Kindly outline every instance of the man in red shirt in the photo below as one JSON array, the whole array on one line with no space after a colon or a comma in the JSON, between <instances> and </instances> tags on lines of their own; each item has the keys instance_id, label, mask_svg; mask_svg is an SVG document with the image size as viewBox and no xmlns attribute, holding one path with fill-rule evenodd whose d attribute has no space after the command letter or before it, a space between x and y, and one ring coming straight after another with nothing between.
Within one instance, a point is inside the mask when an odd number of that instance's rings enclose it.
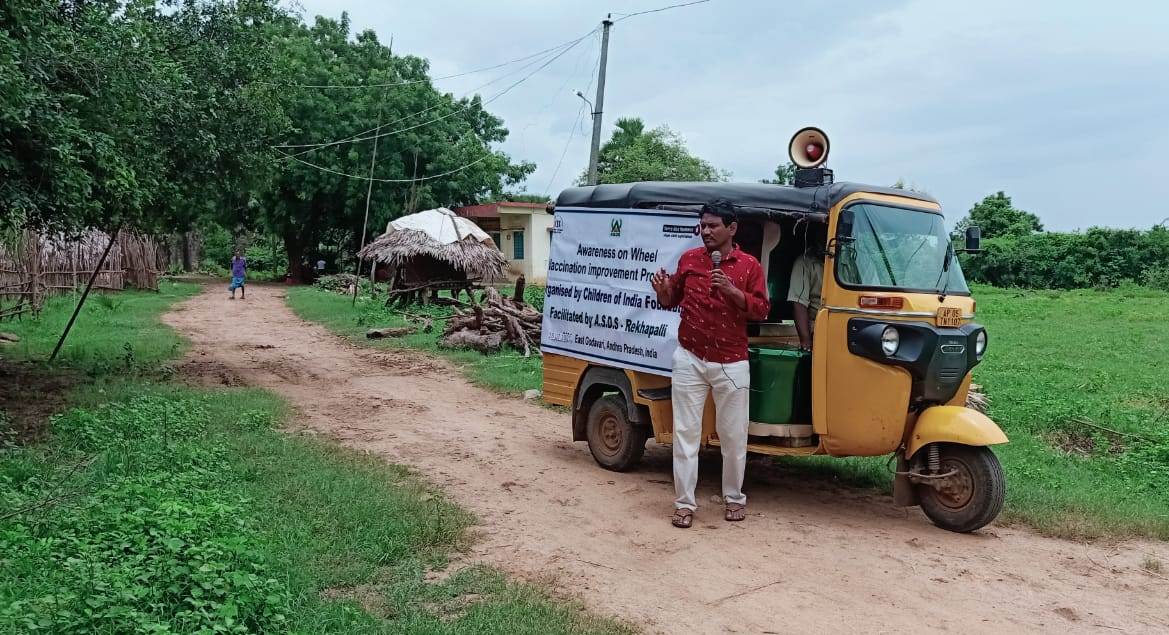
<instances>
[{"instance_id":1,"label":"man in red shirt","mask_svg":"<svg viewBox=\"0 0 1169 635\"><path fill-rule=\"evenodd\" d=\"M677 272L672 275L661 269L650 281L662 306L669 308L681 306L681 322L672 366L673 466L676 497L673 524L684 529L691 526L697 505L695 498L703 410L708 392L713 393L716 413L716 428L723 458L722 485L726 521L744 520L746 499L741 490L745 472L750 378L748 355L747 320L764 320L770 309L762 268L758 261L732 242L738 227L733 204L721 199L704 206L699 222L704 246L685 252L679 260ZM711 255L717 251L720 256L718 266Z\"/></svg>"}]
</instances>

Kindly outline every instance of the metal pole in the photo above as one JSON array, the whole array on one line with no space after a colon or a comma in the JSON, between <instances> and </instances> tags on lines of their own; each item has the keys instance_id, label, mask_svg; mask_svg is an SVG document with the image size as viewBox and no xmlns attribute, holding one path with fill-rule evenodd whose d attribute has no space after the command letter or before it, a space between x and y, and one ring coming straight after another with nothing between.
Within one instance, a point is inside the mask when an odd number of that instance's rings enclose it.
<instances>
[{"instance_id":1,"label":"metal pole","mask_svg":"<svg viewBox=\"0 0 1169 635\"><path fill-rule=\"evenodd\" d=\"M369 178L367 189L367 195L360 247L358 251L353 296L351 304L355 305L356 299L360 284L361 266L362 260L359 254L365 245L369 211L373 184L373 177L380 134L375 136L371 158ZM379 116L379 130L381 124Z\"/></svg>"},{"instance_id":2,"label":"metal pole","mask_svg":"<svg viewBox=\"0 0 1169 635\"><path fill-rule=\"evenodd\" d=\"M595 110L593 114L593 124L591 150L590 155L588 185L598 185L598 162L600 146L606 72L607 64L607 53L610 28L614 22L607 18L602 22L603 32L598 74L598 82L595 103Z\"/></svg>"},{"instance_id":3,"label":"metal pole","mask_svg":"<svg viewBox=\"0 0 1169 635\"><path fill-rule=\"evenodd\" d=\"M108 255L114 243L120 228L114 230L110 235L110 240L102 254L101 258L93 270L82 295L78 302L72 315L57 343L49 359L50 363L54 361L60 350L90 292L96 278L106 261Z\"/></svg>"}]
</instances>

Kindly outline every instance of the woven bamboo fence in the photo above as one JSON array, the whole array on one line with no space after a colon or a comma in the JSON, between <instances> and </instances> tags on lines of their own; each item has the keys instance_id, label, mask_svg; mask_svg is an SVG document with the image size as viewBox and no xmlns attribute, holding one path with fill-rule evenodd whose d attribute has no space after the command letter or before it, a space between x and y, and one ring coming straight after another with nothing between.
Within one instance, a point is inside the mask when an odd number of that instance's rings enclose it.
<instances>
[{"instance_id":1,"label":"woven bamboo fence","mask_svg":"<svg viewBox=\"0 0 1169 635\"><path fill-rule=\"evenodd\" d=\"M14 317L29 312L38 313L46 297L77 292L82 290L95 270L109 241L109 234L91 229L78 237L46 236L24 229L0 243L0 319ZM158 290L158 276L167 256L152 238L121 230L104 264L98 272L93 285L94 290L119 291L129 286L140 289Z\"/></svg>"}]
</instances>

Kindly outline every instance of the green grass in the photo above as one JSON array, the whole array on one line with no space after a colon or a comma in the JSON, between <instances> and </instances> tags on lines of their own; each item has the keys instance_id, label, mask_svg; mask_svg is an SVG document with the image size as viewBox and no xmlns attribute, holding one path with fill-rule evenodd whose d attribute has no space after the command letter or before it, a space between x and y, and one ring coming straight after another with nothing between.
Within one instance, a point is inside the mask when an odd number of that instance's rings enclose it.
<instances>
[{"instance_id":1,"label":"green grass","mask_svg":"<svg viewBox=\"0 0 1169 635\"><path fill-rule=\"evenodd\" d=\"M975 380L984 386L991 399L988 414L1005 429L1012 442L997 449L1008 476L1008 504L1003 517L1026 522L1057 535L1080 537L1140 535L1169 540L1169 334L1163 320L1169 312L1169 293L1137 287L1125 287L1108 291L1020 291L977 287L978 317L991 334L987 357L975 371ZM1120 432L1113 435L1085 422Z\"/></svg>"},{"instance_id":2,"label":"green grass","mask_svg":"<svg viewBox=\"0 0 1169 635\"><path fill-rule=\"evenodd\" d=\"M290 288L288 292L289 305L301 318L322 324L334 332L356 343L377 347L419 349L439 355L457 364L471 381L479 385L510 393L542 388L542 365L538 354L525 359L520 351L508 348L502 353L488 356L474 351L444 349L436 343L443 328L443 320L436 319L432 333L421 332L403 337L369 341L365 336L366 329L380 327L415 326L417 322L408 321L399 314L384 308L381 300L360 296L355 307L350 296L321 290L313 287L302 286ZM424 314L440 318L451 314L452 310L446 307L416 307L410 311L417 315Z\"/></svg>"},{"instance_id":3,"label":"green grass","mask_svg":"<svg viewBox=\"0 0 1169 635\"><path fill-rule=\"evenodd\" d=\"M1054 536L1077 538L1143 536L1169 541L1169 330L1163 323L1169 312L1169 293L1133 286L1104 291L1017 291L978 286L975 290L978 320L988 328L990 339L987 357L973 373L990 397L989 415L1005 430L1012 442L994 448L1007 472L1008 494L1001 522L1026 524ZM403 321L369 300L354 309L346 297L299 287L289 294L290 304L304 318L323 323L336 332L363 343L366 327L403 325ZM514 352L499 356L439 351L463 363L470 376L479 383L507 392L540 387L540 360L516 358ZM808 477L828 478L888 492L891 480L884 458L838 458L782 459L783 465ZM436 352L437 335L431 332L374 345L409 346Z\"/></svg>"},{"instance_id":4,"label":"green grass","mask_svg":"<svg viewBox=\"0 0 1169 635\"><path fill-rule=\"evenodd\" d=\"M553 600L536 587L512 583L492 569L471 566L440 582L427 582L426 571L443 567L451 555L466 545L472 517L407 470L314 438L281 432L276 428L291 415L276 395L255 389L196 389L165 382L167 374L149 370L184 349L177 335L155 321L167 304L188 295L195 289L179 284L160 295L132 294L89 321L76 345L87 352L69 360L69 366L85 373L69 395L69 408L54 417L44 441L21 446L0 433L0 632L171 633L220 632L375 633L629 633L625 626L588 615L578 604ZM45 324L23 324L25 354L43 360L45 334L71 304L55 301L45 314ZM136 354L134 372L126 373L123 343L130 341ZM112 334L96 328L99 320L133 330Z\"/></svg>"},{"instance_id":5,"label":"green grass","mask_svg":"<svg viewBox=\"0 0 1169 635\"><path fill-rule=\"evenodd\" d=\"M135 367L148 368L176 357L185 350L186 344L178 334L159 321L159 316L175 302L199 292L199 285L164 280L159 283L160 292L144 291L94 294L88 298L57 358L57 366L96 376ZM47 360L65 327L77 302L77 295L50 297L38 319L27 318L0 323L0 329L21 336L21 342L4 345L0 352L8 360L39 361Z\"/></svg>"},{"instance_id":6,"label":"green grass","mask_svg":"<svg viewBox=\"0 0 1169 635\"><path fill-rule=\"evenodd\" d=\"M1169 541L1169 361L1169 338L1162 317L1169 313L1169 293L1134 286L1105 291L1025 291L976 286L977 320L987 327L990 338L986 358L974 371L974 379L990 396L989 416L1004 429L1011 442L994 447L1007 476L1007 501L999 521L1027 524L1051 535L1068 538L1143 536ZM784 460L787 465L801 464L853 484L890 489L885 459L816 459Z\"/></svg>"}]
</instances>

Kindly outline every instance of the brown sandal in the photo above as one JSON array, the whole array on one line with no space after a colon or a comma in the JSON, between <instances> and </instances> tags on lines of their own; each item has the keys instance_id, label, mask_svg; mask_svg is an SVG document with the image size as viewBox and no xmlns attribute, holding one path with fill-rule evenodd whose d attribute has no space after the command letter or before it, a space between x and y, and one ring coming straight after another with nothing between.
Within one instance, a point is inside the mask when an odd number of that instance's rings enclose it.
<instances>
[{"instance_id":1,"label":"brown sandal","mask_svg":"<svg viewBox=\"0 0 1169 635\"><path fill-rule=\"evenodd\" d=\"M672 524L676 527L681 528L689 528L692 526L693 516L693 510L685 508L680 508L675 510L671 520Z\"/></svg>"},{"instance_id":2,"label":"brown sandal","mask_svg":"<svg viewBox=\"0 0 1169 635\"><path fill-rule=\"evenodd\" d=\"M745 520L745 505L732 503L727 503L725 509L725 520L735 522Z\"/></svg>"}]
</instances>

